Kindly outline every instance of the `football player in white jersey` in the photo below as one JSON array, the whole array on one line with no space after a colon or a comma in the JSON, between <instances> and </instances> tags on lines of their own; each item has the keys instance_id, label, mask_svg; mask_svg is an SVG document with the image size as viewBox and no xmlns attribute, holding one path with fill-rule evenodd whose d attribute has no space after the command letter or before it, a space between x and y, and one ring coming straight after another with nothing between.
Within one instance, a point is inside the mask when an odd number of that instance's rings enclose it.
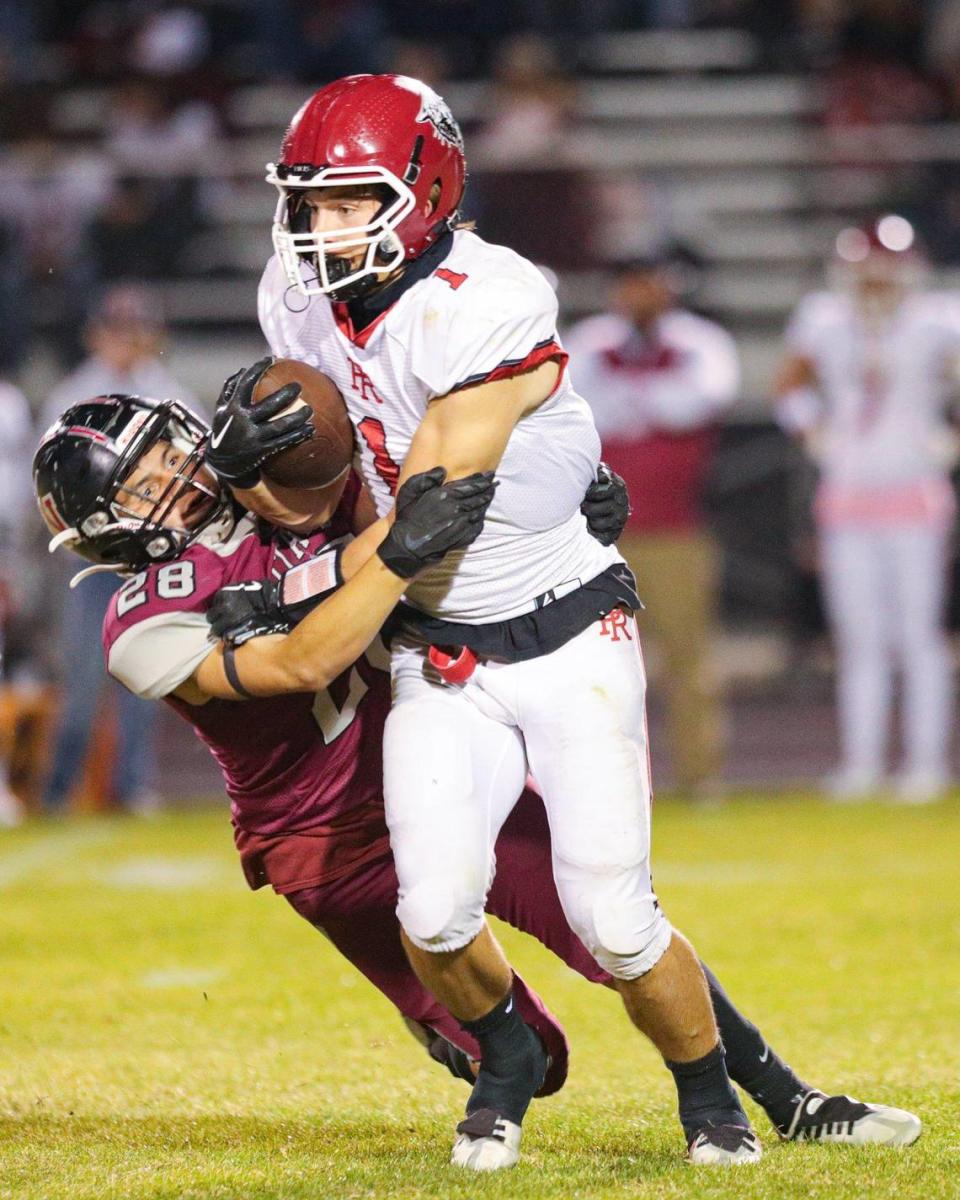
<instances>
[{"instance_id":1,"label":"football player in white jersey","mask_svg":"<svg viewBox=\"0 0 960 1200\"><path fill-rule=\"evenodd\" d=\"M776 386L781 422L804 442L821 472L815 503L828 615L837 650L837 683L842 762L831 784L838 799L867 798L883 786L894 673L902 674L905 763L896 782L899 799L917 804L937 799L949 785L948 746L952 707L951 667L943 625L949 537L954 521L954 498L948 475L957 453L956 436L944 417L951 375L955 386L960 355L960 295L922 290L922 265L908 221L891 214L864 228L846 229L837 238L833 290L811 293L801 301L786 331L787 352Z\"/></svg>"},{"instance_id":2,"label":"football player in white jersey","mask_svg":"<svg viewBox=\"0 0 960 1200\"><path fill-rule=\"evenodd\" d=\"M259 316L273 353L311 362L337 381L357 432L360 467L386 529L397 485L424 463L443 463L452 478L495 467L500 486L478 540L408 588L403 627L391 646L394 702L385 738L386 812L400 885L398 911L411 962L423 982L480 1042L482 1066L454 1144L453 1163L481 1171L511 1166L518 1160L521 1120L543 1074L543 1058L513 1005L510 968L483 920L483 900L495 869L492 845L528 769L539 781L550 821L556 882L570 926L614 978L632 1021L655 1043L676 1078L689 1159L696 1163L755 1162L761 1148L730 1084L704 979L690 944L669 925L653 891L649 863L651 790L644 704L645 680L633 613L638 605L634 581L616 551L590 538L579 507L598 466L599 442L589 410L565 376L566 355L557 339L555 294L533 264L457 225L465 171L461 134L445 103L426 85L403 76L353 76L321 89L296 113L268 179L280 190L272 258L261 283Z\"/></svg>"}]
</instances>

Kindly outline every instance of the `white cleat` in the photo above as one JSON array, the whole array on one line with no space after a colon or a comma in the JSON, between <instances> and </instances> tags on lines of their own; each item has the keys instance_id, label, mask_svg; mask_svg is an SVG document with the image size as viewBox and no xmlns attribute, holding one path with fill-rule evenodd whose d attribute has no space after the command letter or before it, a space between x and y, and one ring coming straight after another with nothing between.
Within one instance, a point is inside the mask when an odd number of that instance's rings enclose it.
<instances>
[{"instance_id":1,"label":"white cleat","mask_svg":"<svg viewBox=\"0 0 960 1200\"><path fill-rule=\"evenodd\" d=\"M889 1106L863 1103L845 1095L828 1096L818 1091L811 1091L803 1097L787 1130L780 1133L783 1140L810 1141L856 1145L881 1145L900 1147L911 1145L918 1139L922 1131L922 1122L917 1116L907 1111Z\"/></svg>"},{"instance_id":2,"label":"white cleat","mask_svg":"<svg viewBox=\"0 0 960 1200\"><path fill-rule=\"evenodd\" d=\"M828 800L833 803L854 805L875 801L883 789L883 778L872 771L844 768L826 777L823 783L823 789Z\"/></svg>"},{"instance_id":3,"label":"white cleat","mask_svg":"<svg viewBox=\"0 0 960 1200\"><path fill-rule=\"evenodd\" d=\"M895 779L895 789L890 799L895 804L911 806L922 806L937 803L946 797L949 786L948 778L945 773L934 771L906 771Z\"/></svg>"},{"instance_id":4,"label":"white cleat","mask_svg":"<svg viewBox=\"0 0 960 1200\"><path fill-rule=\"evenodd\" d=\"M687 1152L687 1161L693 1165L707 1165L732 1166L759 1162L762 1156L762 1149L758 1138L751 1129L734 1125L720 1125L703 1128L690 1142Z\"/></svg>"},{"instance_id":5,"label":"white cleat","mask_svg":"<svg viewBox=\"0 0 960 1200\"><path fill-rule=\"evenodd\" d=\"M476 1171L493 1171L507 1169L516 1165L520 1157L521 1127L490 1109L479 1109L464 1119L457 1127L457 1137L452 1148L451 1161L453 1165Z\"/></svg>"}]
</instances>

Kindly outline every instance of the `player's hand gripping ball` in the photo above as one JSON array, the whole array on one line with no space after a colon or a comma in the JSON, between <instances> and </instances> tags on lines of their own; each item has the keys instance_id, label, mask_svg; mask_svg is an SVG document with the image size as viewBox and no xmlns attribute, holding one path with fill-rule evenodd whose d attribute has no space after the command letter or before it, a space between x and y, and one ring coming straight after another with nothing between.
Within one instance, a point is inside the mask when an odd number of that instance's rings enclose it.
<instances>
[{"instance_id":1,"label":"player's hand gripping ball","mask_svg":"<svg viewBox=\"0 0 960 1200\"><path fill-rule=\"evenodd\" d=\"M354 452L354 432L342 395L331 378L308 364L293 359L276 359L262 375L253 391L253 404L259 407L279 390L295 385L300 387L297 412L305 411L311 436L282 450L264 463L263 472L269 480L286 487L314 490L326 487L346 473L352 463Z\"/></svg>"},{"instance_id":2,"label":"player's hand gripping ball","mask_svg":"<svg viewBox=\"0 0 960 1200\"><path fill-rule=\"evenodd\" d=\"M343 400L332 379L304 363L267 357L236 373L226 381L217 404L205 459L218 475L234 488L254 488L264 478L287 487L312 490L326 487L345 474L353 457L353 433Z\"/></svg>"}]
</instances>

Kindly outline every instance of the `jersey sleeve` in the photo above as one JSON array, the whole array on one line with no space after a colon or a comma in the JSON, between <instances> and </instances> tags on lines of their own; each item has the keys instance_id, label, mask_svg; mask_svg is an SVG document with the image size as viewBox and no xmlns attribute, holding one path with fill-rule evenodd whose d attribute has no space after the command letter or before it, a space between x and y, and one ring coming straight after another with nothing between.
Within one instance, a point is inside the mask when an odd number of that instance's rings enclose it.
<instances>
[{"instance_id":1,"label":"jersey sleeve","mask_svg":"<svg viewBox=\"0 0 960 1200\"><path fill-rule=\"evenodd\" d=\"M449 271L434 282L433 297L425 306L421 327L412 343L411 366L414 375L427 387L431 398L479 384L493 382L531 370L551 359L566 363L567 356L557 336L557 299L547 280L529 263L522 269L475 278Z\"/></svg>"},{"instance_id":2,"label":"jersey sleeve","mask_svg":"<svg viewBox=\"0 0 960 1200\"><path fill-rule=\"evenodd\" d=\"M275 254L269 260L265 268L259 284L257 301L258 317L262 333L274 357L299 357L292 353L282 314L283 305L278 304L278 298L283 295L281 279L283 270Z\"/></svg>"},{"instance_id":3,"label":"jersey sleeve","mask_svg":"<svg viewBox=\"0 0 960 1200\"><path fill-rule=\"evenodd\" d=\"M103 645L108 671L133 693L147 699L158 699L173 692L192 675L216 644L205 617L207 607L224 580L220 559L213 553L200 548L173 562L156 565L126 581L112 599L103 624Z\"/></svg>"}]
</instances>

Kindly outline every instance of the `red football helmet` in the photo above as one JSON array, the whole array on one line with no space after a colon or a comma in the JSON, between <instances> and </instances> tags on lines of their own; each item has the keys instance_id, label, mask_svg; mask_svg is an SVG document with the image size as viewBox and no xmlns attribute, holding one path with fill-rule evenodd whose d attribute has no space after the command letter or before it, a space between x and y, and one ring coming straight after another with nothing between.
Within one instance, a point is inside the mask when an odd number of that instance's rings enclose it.
<instances>
[{"instance_id":1,"label":"red football helmet","mask_svg":"<svg viewBox=\"0 0 960 1200\"><path fill-rule=\"evenodd\" d=\"M834 286L854 294L860 307L870 315L884 316L894 310L906 294L920 285L924 276L925 258L918 246L913 225L905 218L895 213L888 213L862 226L843 229L836 237L834 264L830 272Z\"/></svg>"},{"instance_id":2,"label":"red football helmet","mask_svg":"<svg viewBox=\"0 0 960 1200\"><path fill-rule=\"evenodd\" d=\"M371 287L378 275L418 256L455 222L465 183L465 163L462 134L446 103L427 84L403 75L356 75L343 78L317 91L295 115L283 140L279 163L267 165L267 181L277 186L280 196L273 231L273 243L291 284L305 295L325 294L344 300ZM334 231L314 232L309 229L309 209L300 202L305 189L377 184L387 190L388 198L370 223ZM367 250L360 266L352 269L340 252L366 246ZM301 272L305 261L313 267L316 277L308 280ZM431 191L439 184L439 201L431 207Z\"/></svg>"}]
</instances>

